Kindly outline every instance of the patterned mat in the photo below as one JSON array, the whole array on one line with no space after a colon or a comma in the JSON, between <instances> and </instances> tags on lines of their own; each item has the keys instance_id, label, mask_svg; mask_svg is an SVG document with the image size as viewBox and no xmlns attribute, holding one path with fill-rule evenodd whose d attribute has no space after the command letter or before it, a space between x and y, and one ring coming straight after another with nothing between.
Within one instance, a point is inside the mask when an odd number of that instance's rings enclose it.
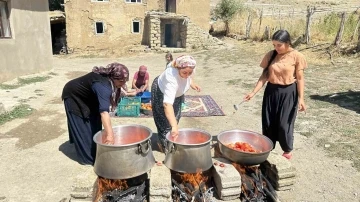
<instances>
[{"instance_id":1,"label":"patterned mat","mask_svg":"<svg viewBox=\"0 0 360 202\"><path fill-rule=\"evenodd\" d=\"M186 95L185 98L185 104L182 110L182 116L185 117L197 117L216 116L225 116L224 112L222 110L213 99L210 95Z\"/></svg>"},{"instance_id":2,"label":"patterned mat","mask_svg":"<svg viewBox=\"0 0 360 202\"><path fill-rule=\"evenodd\" d=\"M224 112L222 110L213 99L210 95L194 95L196 96L190 95L186 95L185 98L185 103L183 106L182 113L182 117L197 117L218 116L225 116ZM143 118L149 117L153 117L150 115L146 115L141 113L140 117L145 117Z\"/></svg>"}]
</instances>

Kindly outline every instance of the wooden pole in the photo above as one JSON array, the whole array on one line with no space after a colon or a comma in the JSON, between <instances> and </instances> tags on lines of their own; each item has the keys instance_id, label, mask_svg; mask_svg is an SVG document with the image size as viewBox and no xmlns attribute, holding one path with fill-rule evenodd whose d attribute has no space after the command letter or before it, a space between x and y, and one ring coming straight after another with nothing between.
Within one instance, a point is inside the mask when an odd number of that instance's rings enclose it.
<instances>
[{"instance_id":1,"label":"wooden pole","mask_svg":"<svg viewBox=\"0 0 360 202\"><path fill-rule=\"evenodd\" d=\"M342 39L344 28L345 21L346 15L345 11L344 13L343 11L341 15L341 20L340 27L337 33L334 43L334 44L337 48L340 44Z\"/></svg>"},{"instance_id":2,"label":"wooden pole","mask_svg":"<svg viewBox=\"0 0 360 202\"><path fill-rule=\"evenodd\" d=\"M258 31L260 31L262 23L263 17L263 7L260 12L259 23L259 27Z\"/></svg>"},{"instance_id":3,"label":"wooden pole","mask_svg":"<svg viewBox=\"0 0 360 202\"><path fill-rule=\"evenodd\" d=\"M317 8L308 6L307 9L307 15L306 24L305 39L305 43L308 44L309 44L310 40L310 29L311 21L311 17L314 13L316 9Z\"/></svg>"},{"instance_id":4,"label":"wooden pole","mask_svg":"<svg viewBox=\"0 0 360 202\"><path fill-rule=\"evenodd\" d=\"M355 28L352 37L351 35L351 40L352 42L355 38L357 32L359 28L360 22L360 13L358 19L358 20Z\"/></svg>"},{"instance_id":5,"label":"wooden pole","mask_svg":"<svg viewBox=\"0 0 360 202\"><path fill-rule=\"evenodd\" d=\"M247 39L250 38L250 34L252 22L252 14L253 13L249 12L248 18L246 26L246 34L245 38Z\"/></svg>"},{"instance_id":6,"label":"wooden pole","mask_svg":"<svg viewBox=\"0 0 360 202\"><path fill-rule=\"evenodd\" d=\"M360 25L358 28L358 39L357 48L357 52L360 52Z\"/></svg>"},{"instance_id":7,"label":"wooden pole","mask_svg":"<svg viewBox=\"0 0 360 202\"><path fill-rule=\"evenodd\" d=\"M269 40L270 38L270 28L267 26L266 25L263 37L263 40Z\"/></svg>"}]
</instances>

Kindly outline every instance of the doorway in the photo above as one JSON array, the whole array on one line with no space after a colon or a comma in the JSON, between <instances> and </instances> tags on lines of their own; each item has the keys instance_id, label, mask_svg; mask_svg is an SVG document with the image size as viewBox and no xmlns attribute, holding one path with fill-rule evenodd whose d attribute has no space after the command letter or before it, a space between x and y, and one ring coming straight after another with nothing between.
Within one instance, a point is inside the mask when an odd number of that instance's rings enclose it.
<instances>
[{"instance_id":1,"label":"doorway","mask_svg":"<svg viewBox=\"0 0 360 202\"><path fill-rule=\"evenodd\" d=\"M165 44L167 47L171 47L174 45L172 44L173 38L173 34L172 32L173 28L173 24L165 24Z\"/></svg>"}]
</instances>

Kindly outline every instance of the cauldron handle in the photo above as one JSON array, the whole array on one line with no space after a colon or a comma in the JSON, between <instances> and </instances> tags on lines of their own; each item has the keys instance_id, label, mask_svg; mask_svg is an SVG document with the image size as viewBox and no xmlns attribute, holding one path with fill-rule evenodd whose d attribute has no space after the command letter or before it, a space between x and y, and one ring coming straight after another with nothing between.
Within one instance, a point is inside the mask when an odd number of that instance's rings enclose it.
<instances>
[{"instance_id":1,"label":"cauldron handle","mask_svg":"<svg viewBox=\"0 0 360 202\"><path fill-rule=\"evenodd\" d=\"M141 145L143 144L139 144L138 147L139 153L146 154L149 152L151 145L151 141L150 138L147 142L146 145L147 143L147 149L145 150L144 146L145 144Z\"/></svg>"},{"instance_id":2,"label":"cauldron handle","mask_svg":"<svg viewBox=\"0 0 360 202\"><path fill-rule=\"evenodd\" d=\"M168 152L168 153L172 153L176 151L176 145L174 143L170 142L168 142L168 150L167 148Z\"/></svg>"}]
</instances>

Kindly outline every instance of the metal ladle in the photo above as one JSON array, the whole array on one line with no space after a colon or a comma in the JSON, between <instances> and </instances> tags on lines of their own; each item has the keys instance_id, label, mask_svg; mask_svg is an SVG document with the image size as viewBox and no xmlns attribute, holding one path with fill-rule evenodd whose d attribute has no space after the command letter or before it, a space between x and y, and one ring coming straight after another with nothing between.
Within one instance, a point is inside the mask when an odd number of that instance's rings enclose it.
<instances>
[{"instance_id":1,"label":"metal ladle","mask_svg":"<svg viewBox=\"0 0 360 202\"><path fill-rule=\"evenodd\" d=\"M240 105L246 101L244 100L239 103L240 104L234 105L234 109L237 110L238 110Z\"/></svg>"}]
</instances>

